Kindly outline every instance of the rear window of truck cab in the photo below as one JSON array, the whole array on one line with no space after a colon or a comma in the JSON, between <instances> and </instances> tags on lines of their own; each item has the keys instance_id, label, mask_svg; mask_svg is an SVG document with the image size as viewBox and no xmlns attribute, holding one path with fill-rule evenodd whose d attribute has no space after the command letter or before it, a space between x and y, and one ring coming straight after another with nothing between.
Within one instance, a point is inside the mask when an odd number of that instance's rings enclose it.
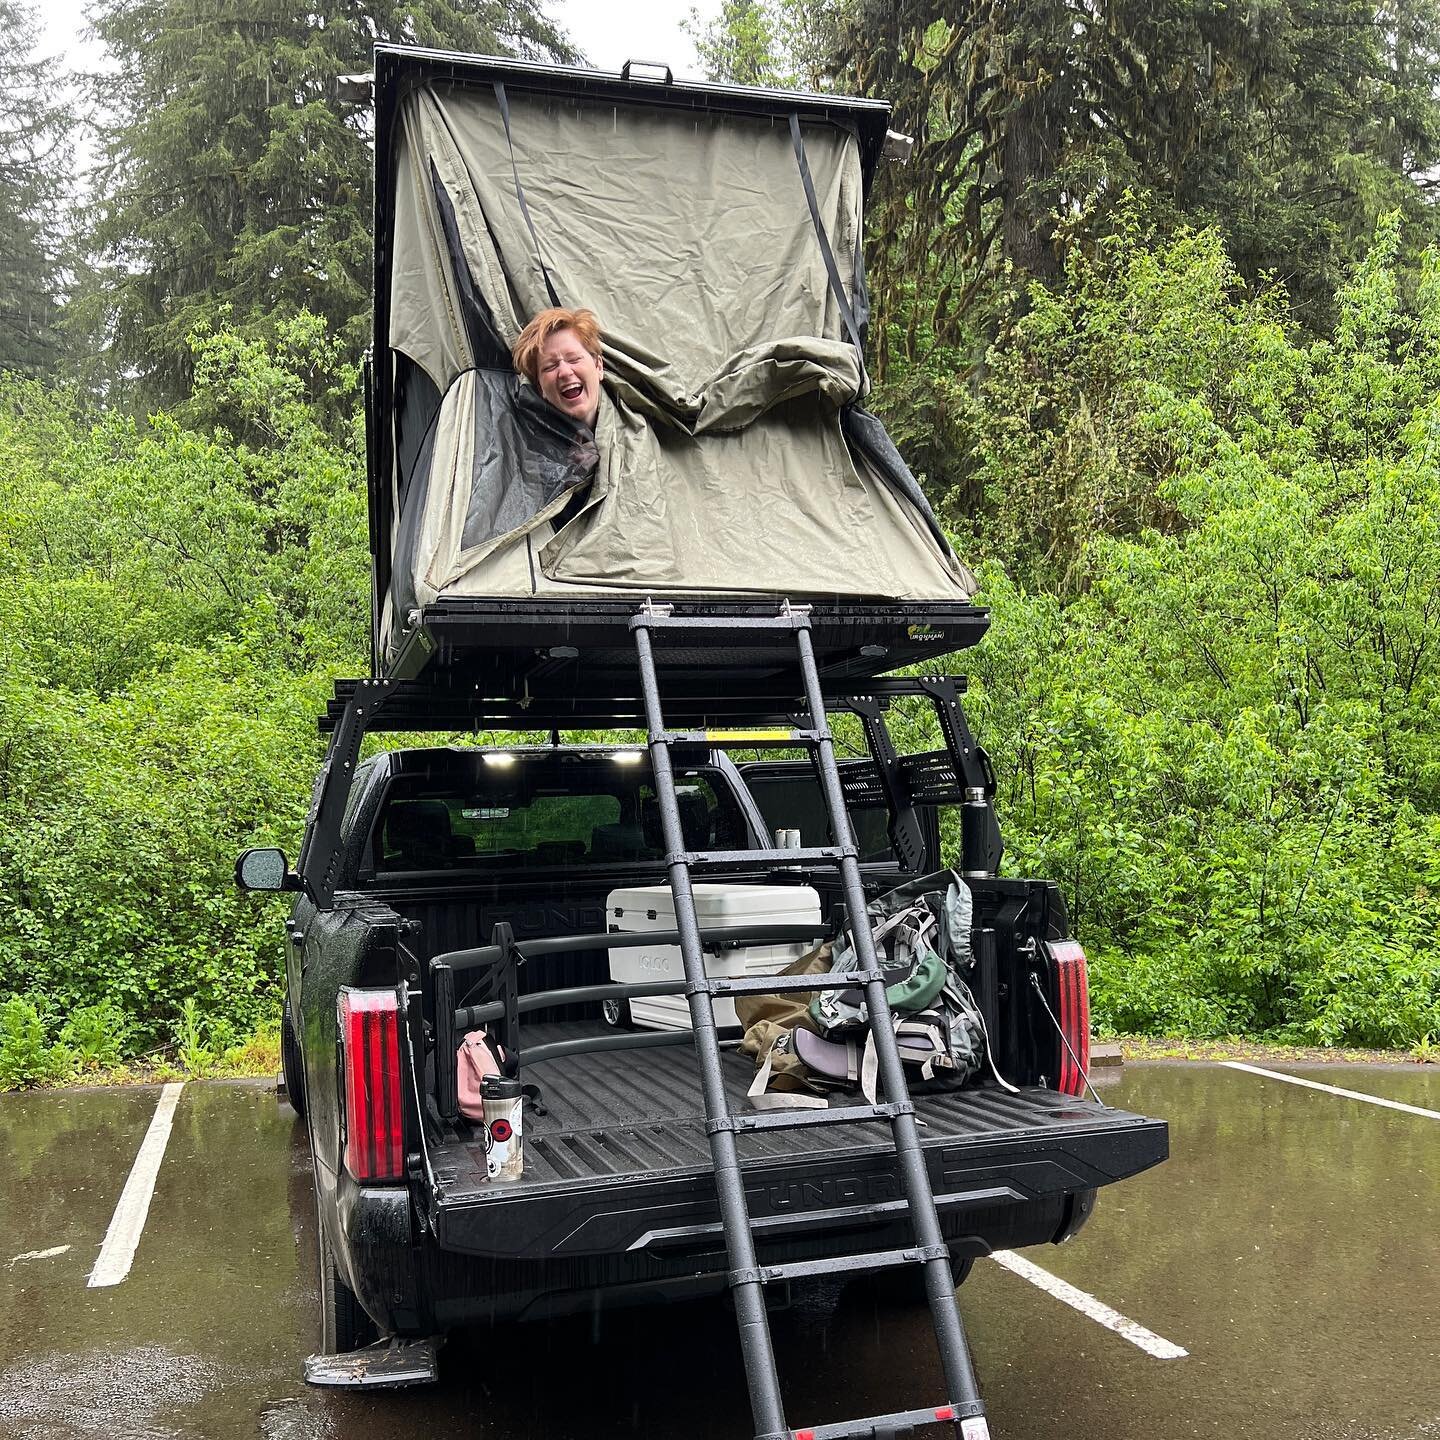
<instances>
[{"instance_id":1,"label":"rear window of truck cab","mask_svg":"<svg viewBox=\"0 0 1440 1440\"><path fill-rule=\"evenodd\" d=\"M369 859L375 873L518 870L663 862L665 850L658 802L647 756L637 750L585 754L476 751L474 761L451 771L394 775L381 804L370 836ZM676 770L676 793L685 843L689 849L748 849L747 826L739 803L725 778L710 766Z\"/></svg>"}]
</instances>

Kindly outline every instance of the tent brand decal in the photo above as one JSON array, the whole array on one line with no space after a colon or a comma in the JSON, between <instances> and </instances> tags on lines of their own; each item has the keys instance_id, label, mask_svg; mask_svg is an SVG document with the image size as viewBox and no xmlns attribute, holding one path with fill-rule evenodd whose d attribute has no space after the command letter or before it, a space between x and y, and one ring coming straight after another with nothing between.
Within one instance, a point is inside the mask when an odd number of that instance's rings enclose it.
<instances>
[{"instance_id":1,"label":"tent brand decal","mask_svg":"<svg viewBox=\"0 0 1440 1440\"><path fill-rule=\"evenodd\" d=\"M941 640L945 638L943 632L936 627L926 624L915 624L907 627L907 632L909 639L917 641L930 641Z\"/></svg>"}]
</instances>

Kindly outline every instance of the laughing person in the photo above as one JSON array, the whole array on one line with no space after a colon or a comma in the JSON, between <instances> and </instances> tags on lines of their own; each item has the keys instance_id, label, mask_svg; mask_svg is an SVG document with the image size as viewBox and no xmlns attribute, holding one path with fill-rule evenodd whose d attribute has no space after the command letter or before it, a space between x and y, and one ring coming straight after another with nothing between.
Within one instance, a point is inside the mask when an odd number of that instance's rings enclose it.
<instances>
[{"instance_id":1,"label":"laughing person","mask_svg":"<svg viewBox=\"0 0 1440 1440\"><path fill-rule=\"evenodd\" d=\"M549 308L536 315L523 329L511 352L516 370L530 381L550 405L593 432L598 412L603 365L600 330L596 316L586 309Z\"/></svg>"}]
</instances>

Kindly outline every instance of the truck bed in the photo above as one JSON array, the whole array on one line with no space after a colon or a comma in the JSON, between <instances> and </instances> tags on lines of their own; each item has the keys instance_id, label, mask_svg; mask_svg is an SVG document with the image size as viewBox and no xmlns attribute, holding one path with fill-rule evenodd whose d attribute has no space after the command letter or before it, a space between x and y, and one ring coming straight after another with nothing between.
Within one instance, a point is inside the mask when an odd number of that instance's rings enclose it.
<instances>
[{"instance_id":1,"label":"truck bed","mask_svg":"<svg viewBox=\"0 0 1440 1440\"><path fill-rule=\"evenodd\" d=\"M540 1084L548 1114L535 1116L527 1105L524 1179L504 1185L487 1180L482 1145L455 1140L433 1149L436 1235L446 1247L483 1254L598 1253L612 1248L666 1250L718 1235L711 1168L696 1067L689 1046L572 1055L525 1070L525 1079ZM1163 1161L1168 1150L1165 1123L1035 1087L1009 1094L992 1083L912 1095L941 1215L979 1205L1015 1204L1098 1187ZM898 1197L888 1124L864 1123L737 1136L757 1231L784 1232L786 1219L816 1211L856 1221L855 1207L885 1207ZM731 1048L723 1056L732 1109L743 1112L754 1061ZM593 1024L527 1025L522 1039L531 1046L594 1032ZM858 1103L845 1095L836 1104Z\"/></svg>"}]
</instances>

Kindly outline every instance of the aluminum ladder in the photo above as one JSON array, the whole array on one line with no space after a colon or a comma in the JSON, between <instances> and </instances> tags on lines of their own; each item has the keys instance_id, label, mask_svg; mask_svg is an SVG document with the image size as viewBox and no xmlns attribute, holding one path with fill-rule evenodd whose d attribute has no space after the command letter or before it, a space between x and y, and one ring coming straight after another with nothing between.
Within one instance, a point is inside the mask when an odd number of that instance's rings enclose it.
<instances>
[{"instance_id":1,"label":"aluminum ladder","mask_svg":"<svg viewBox=\"0 0 1440 1440\"><path fill-rule=\"evenodd\" d=\"M956 1300L955 1289L896 1041L883 978L872 941L853 830L843 796L810 630L809 608L784 604L775 617L718 618L675 615L670 607L648 603L630 622L637 652L653 772L684 971L735 1311L757 1440L847 1440L851 1437L890 1437L927 1426L947 1426L961 1440L988 1440L989 1433ZM690 852L685 845L669 748L676 743L715 743L705 732L666 729L655 659L654 635L684 631L755 631L793 631L810 728L790 730L784 743L809 749L820 782L835 845L800 849ZM793 1429L786 1420L764 1296L764 1285L807 1276L876 1271L921 1265L948 1398L935 1406ZM758 1263L737 1150L736 1134L875 1121L889 1121L901 1186L916 1243L906 1248L763 1266ZM734 1114L727 1100L713 1008L715 996L855 987L863 984L884 1096L882 1103ZM798 863L837 867L861 970L805 976L716 979L707 978L692 887L692 871L762 871Z\"/></svg>"}]
</instances>

